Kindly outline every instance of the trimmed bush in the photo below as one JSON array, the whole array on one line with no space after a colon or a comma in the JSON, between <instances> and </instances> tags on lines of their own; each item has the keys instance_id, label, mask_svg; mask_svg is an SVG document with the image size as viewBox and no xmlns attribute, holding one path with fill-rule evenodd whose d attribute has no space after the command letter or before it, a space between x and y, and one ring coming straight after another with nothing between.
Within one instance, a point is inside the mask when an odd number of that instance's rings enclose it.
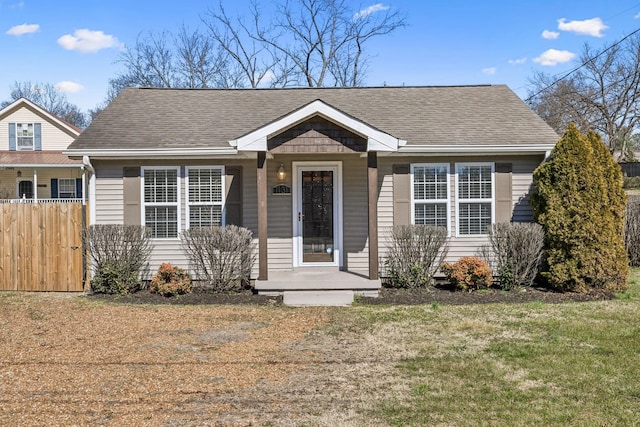
<instances>
[{"instance_id":1,"label":"trimmed bush","mask_svg":"<svg viewBox=\"0 0 640 427\"><path fill-rule=\"evenodd\" d=\"M447 230L442 227L436 227L421 225L407 225L405 226L394 226L391 231L390 240L390 246L384 264L387 286L397 288L418 288L434 284L433 276L444 259L448 252L447 238Z\"/></svg>"},{"instance_id":2,"label":"trimmed bush","mask_svg":"<svg viewBox=\"0 0 640 427\"><path fill-rule=\"evenodd\" d=\"M630 196L627 204L625 220L625 245L630 265L636 267L640 266L640 197L636 196Z\"/></svg>"},{"instance_id":3,"label":"trimmed bush","mask_svg":"<svg viewBox=\"0 0 640 427\"><path fill-rule=\"evenodd\" d=\"M624 176L623 187L626 189L633 189L640 188L640 176L636 176L632 177Z\"/></svg>"},{"instance_id":4,"label":"trimmed bush","mask_svg":"<svg viewBox=\"0 0 640 427\"><path fill-rule=\"evenodd\" d=\"M622 188L622 175L621 170L596 134L590 133L586 136L580 133L574 125L570 126L552 151L550 159L535 170L534 179L536 190L531 199L535 217L545 230L545 246L541 276L549 286L558 290L585 292L593 288L616 290L625 289L629 270L623 238L625 194Z\"/></svg>"},{"instance_id":5,"label":"trimmed bush","mask_svg":"<svg viewBox=\"0 0 640 427\"><path fill-rule=\"evenodd\" d=\"M151 253L151 245L147 231L142 226L114 225L93 225L83 233L83 240L90 253L93 275L91 282L91 288L94 293L123 294L138 291L142 286L141 277Z\"/></svg>"},{"instance_id":6,"label":"trimmed bush","mask_svg":"<svg viewBox=\"0 0 640 427\"><path fill-rule=\"evenodd\" d=\"M544 244L544 231L541 225L533 223L499 223L492 226L489 232L489 245L481 249L482 256L493 266L493 270L500 276L500 284L503 290L507 290L520 286L531 286L536 278Z\"/></svg>"},{"instance_id":7,"label":"trimmed bush","mask_svg":"<svg viewBox=\"0 0 640 427\"><path fill-rule=\"evenodd\" d=\"M156 274L152 279L150 285L150 291L167 297L186 294L191 292L191 280L189 274L183 269L173 266L169 263L162 263Z\"/></svg>"},{"instance_id":8,"label":"trimmed bush","mask_svg":"<svg viewBox=\"0 0 640 427\"><path fill-rule=\"evenodd\" d=\"M467 291L471 291L475 289L485 288L491 286L493 278L492 271L486 260L476 257L463 257L453 264L445 263L441 265L441 270L445 275L446 279L457 289Z\"/></svg>"},{"instance_id":9,"label":"trimmed bush","mask_svg":"<svg viewBox=\"0 0 640 427\"><path fill-rule=\"evenodd\" d=\"M192 268L199 282L193 285L206 290L220 292L237 291L250 287L250 280L251 270L256 259L251 230L233 225L224 227L198 227L189 229L182 233L182 242L189 259Z\"/></svg>"}]
</instances>

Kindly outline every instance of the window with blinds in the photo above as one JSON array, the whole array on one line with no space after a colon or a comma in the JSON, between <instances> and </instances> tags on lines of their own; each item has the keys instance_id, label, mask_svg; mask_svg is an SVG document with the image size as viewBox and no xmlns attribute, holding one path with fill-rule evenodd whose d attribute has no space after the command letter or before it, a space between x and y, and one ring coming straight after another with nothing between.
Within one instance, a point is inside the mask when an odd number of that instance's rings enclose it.
<instances>
[{"instance_id":1,"label":"window with blinds","mask_svg":"<svg viewBox=\"0 0 640 427\"><path fill-rule=\"evenodd\" d=\"M224 167L187 167L188 220L189 218L188 227L200 227L219 226L224 225L223 217L224 205Z\"/></svg>"}]
</instances>

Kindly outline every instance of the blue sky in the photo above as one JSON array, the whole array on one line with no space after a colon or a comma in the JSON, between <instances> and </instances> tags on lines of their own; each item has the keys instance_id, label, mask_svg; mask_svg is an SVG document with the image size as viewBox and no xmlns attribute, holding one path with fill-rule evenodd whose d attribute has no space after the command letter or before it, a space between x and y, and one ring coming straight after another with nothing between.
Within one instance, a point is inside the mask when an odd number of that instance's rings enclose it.
<instances>
[{"instance_id":1,"label":"blue sky","mask_svg":"<svg viewBox=\"0 0 640 427\"><path fill-rule=\"evenodd\" d=\"M371 0L356 3L363 8L378 4L383 8L399 9L406 14L408 26L391 35L372 40L367 51L374 56L369 65L367 85L431 85L506 84L524 99L527 93L527 80L537 69L553 74L561 74L574 67L572 60L586 42L597 48L612 43L640 27L640 3L633 1L609 0L521 0L515 1L493 0L478 1L466 0ZM200 25L200 16L218 1L182 0L178 2L147 2L112 0L106 2L33 0L0 0L0 49L3 59L0 69L0 100L7 100L14 81L29 81L55 84L67 93L68 99L83 109L93 108L105 98L109 78L121 70L117 60L122 50L133 44L139 34L167 30L175 32L182 23L193 29ZM247 7L249 0L222 0L224 7L230 15Z\"/></svg>"}]
</instances>

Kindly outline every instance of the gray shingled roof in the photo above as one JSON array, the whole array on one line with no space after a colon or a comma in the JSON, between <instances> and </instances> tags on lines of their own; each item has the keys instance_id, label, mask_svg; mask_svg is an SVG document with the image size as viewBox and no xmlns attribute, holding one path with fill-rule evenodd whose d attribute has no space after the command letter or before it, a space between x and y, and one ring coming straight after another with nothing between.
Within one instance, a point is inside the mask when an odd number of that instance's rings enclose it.
<instances>
[{"instance_id":1,"label":"gray shingled roof","mask_svg":"<svg viewBox=\"0 0 640 427\"><path fill-rule=\"evenodd\" d=\"M558 141L559 136L534 113L506 85L486 86L342 88L254 89L169 89L135 88L125 89L70 146L70 150L97 149L133 149L229 147L228 142L259 128L317 99L326 103L377 129L407 141L407 145L447 144L452 145L553 144Z\"/></svg>"}]
</instances>

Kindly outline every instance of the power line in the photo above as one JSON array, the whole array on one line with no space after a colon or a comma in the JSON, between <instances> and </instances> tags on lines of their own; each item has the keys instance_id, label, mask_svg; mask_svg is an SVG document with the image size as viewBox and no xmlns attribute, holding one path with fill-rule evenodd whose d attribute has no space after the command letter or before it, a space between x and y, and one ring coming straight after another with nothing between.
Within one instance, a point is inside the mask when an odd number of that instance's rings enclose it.
<instances>
[{"instance_id":1,"label":"power line","mask_svg":"<svg viewBox=\"0 0 640 427\"><path fill-rule=\"evenodd\" d=\"M540 94L546 91L553 86L559 82L582 68L588 64L601 56L610 50L614 48L635 34L640 32L640 27L618 41L603 50L595 56L588 59L578 66L563 75L545 87L534 94L528 97L525 101L527 103Z\"/></svg>"}]
</instances>

